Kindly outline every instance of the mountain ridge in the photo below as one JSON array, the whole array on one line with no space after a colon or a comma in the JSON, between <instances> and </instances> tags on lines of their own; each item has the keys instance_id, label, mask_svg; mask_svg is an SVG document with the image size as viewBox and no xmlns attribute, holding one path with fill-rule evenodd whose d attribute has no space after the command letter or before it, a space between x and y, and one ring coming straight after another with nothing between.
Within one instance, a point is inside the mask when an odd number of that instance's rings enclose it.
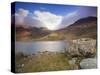
<instances>
[{"instance_id":1,"label":"mountain ridge","mask_svg":"<svg viewBox=\"0 0 100 75\"><path fill-rule=\"evenodd\" d=\"M87 18L83 18L78 20L74 23L70 25L69 26L55 31L49 35L48 36L49 38L42 39L45 40L67 40L72 39L85 38L89 38L96 39L97 37L97 17L85 17ZM52 36L53 33L54 36Z\"/></svg>"},{"instance_id":2,"label":"mountain ridge","mask_svg":"<svg viewBox=\"0 0 100 75\"><path fill-rule=\"evenodd\" d=\"M35 40L36 39L40 40L38 39L45 40L63 40L72 39L83 38L87 37L85 38L91 38L96 39L97 37L97 17L90 17L92 16L84 18L78 20L72 24L67 27L63 28L58 30L52 31L44 27L39 27L41 28L35 27L25 27L21 26L23 27L17 26L16 27L16 31L17 37L16 35L17 39L17 40L21 40L22 37L22 39L26 37L31 37L27 40L31 39ZM27 33L26 34L26 35L23 34ZM19 36L20 35L22 36ZM42 38L44 39L41 39Z\"/></svg>"}]
</instances>

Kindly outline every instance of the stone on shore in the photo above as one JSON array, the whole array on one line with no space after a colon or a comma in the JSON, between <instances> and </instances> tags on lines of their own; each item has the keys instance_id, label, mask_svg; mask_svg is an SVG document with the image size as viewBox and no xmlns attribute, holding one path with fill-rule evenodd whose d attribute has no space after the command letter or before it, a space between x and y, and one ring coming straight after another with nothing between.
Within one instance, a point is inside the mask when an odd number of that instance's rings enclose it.
<instances>
[{"instance_id":1,"label":"stone on shore","mask_svg":"<svg viewBox=\"0 0 100 75\"><path fill-rule=\"evenodd\" d=\"M87 38L84 38L80 39L73 40L69 43L69 47L66 51L66 53L70 55L71 56L81 56L90 57L94 57L96 54L96 50L97 52L96 47L96 40Z\"/></svg>"},{"instance_id":2,"label":"stone on shore","mask_svg":"<svg viewBox=\"0 0 100 75\"><path fill-rule=\"evenodd\" d=\"M83 59L80 63L80 68L83 69L90 69L97 68L97 58L86 58L88 59Z\"/></svg>"}]
</instances>

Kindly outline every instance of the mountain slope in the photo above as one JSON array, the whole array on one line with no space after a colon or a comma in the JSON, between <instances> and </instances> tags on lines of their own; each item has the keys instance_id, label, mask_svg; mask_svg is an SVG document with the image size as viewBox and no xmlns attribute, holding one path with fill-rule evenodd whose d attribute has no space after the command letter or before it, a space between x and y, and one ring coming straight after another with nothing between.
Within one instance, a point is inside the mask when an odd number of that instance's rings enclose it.
<instances>
[{"instance_id":1,"label":"mountain slope","mask_svg":"<svg viewBox=\"0 0 100 75\"><path fill-rule=\"evenodd\" d=\"M59 31L65 34L68 34L66 33L74 35L77 37L83 37L96 38L97 32L97 18L95 17L87 17L89 18L84 18L77 21L73 24L64 29L63 29Z\"/></svg>"},{"instance_id":2,"label":"mountain slope","mask_svg":"<svg viewBox=\"0 0 100 75\"><path fill-rule=\"evenodd\" d=\"M36 27L28 27L20 25L16 25L16 40L27 40L38 39L47 35L51 32L51 31L43 27L38 28Z\"/></svg>"},{"instance_id":3,"label":"mountain slope","mask_svg":"<svg viewBox=\"0 0 100 75\"><path fill-rule=\"evenodd\" d=\"M55 31L51 31L46 28L42 27L39 28L35 27L26 27L21 25L17 26L19 25L16 25L16 40L55 40L53 41L58 40L67 40L71 39L86 38L91 38L96 39L97 37L97 18L95 17L89 17L81 19L80 19L71 25L69 25L69 26Z\"/></svg>"},{"instance_id":4,"label":"mountain slope","mask_svg":"<svg viewBox=\"0 0 100 75\"><path fill-rule=\"evenodd\" d=\"M96 39L97 35L97 18L95 17L86 17L88 18L84 18L77 21L73 24L65 28L58 30L54 32L47 36L49 37L46 38L42 40L62 40L71 39L84 38L91 38Z\"/></svg>"}]
</instances>

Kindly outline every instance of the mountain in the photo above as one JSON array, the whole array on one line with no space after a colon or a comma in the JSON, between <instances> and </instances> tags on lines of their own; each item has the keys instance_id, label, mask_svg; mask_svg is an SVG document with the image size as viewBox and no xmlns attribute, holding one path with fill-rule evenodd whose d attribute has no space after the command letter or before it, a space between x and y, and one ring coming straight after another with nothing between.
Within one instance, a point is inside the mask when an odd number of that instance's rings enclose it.
<instances>
[{"instance_id":1,"label":"mountain","mask_svg":"<svg viewBox=\"0 0 100 75\"><path fill-rule=\"evenodd\" d=\"M51 31L44 27L29 27L26 25L27 26L23 25L15 25L16 27L15 26L16 30L16 40L48 40L46 41L51 40L69 40L81 38L89 38L96 39L97 37L97 17L85 17L87 18L83 18L78 20L74 23L66 27L55 31Z\"/></svg>"},{"instance_id":2,"label":"mountain","mask_svg":"<svg viewBox=\"0 0 100 75\"><path fill-rule=\"evenodd\" d=\"M65 28L60 30L60 32L62 32L64 34L70 34L76 37L77 38L86 37L90 38L94 38L95 39L97 35L97 18L95 17L86 17L88 18L84 18L77 21L73 24Z\"/></svg>"},{"instance_id":3,"label":"mountain","mask_svg":"<svg viewBox=\"0 0 100 75\"><path fill-rule=\"evenodd\" d=\"M51 31L44 27L39 27L41 28L35 27L30 27L23 25L25 26L21 25L16 25L15 30L16 28L16 40L27 40L38 39L49 34Z\"/></svg>"},{"instance_id":4,"label":"mountain","mask_svg":"<svg viewBox=\"0 0 100 75\"><path fill-rule=\"evenodd\" d=\"M62 40L71 39L86 38L91 38L96 39L97 37L97 18L95 17L88 17L80 19L71 25L69 25L69 26L59 30L57 30L47 36L49 37L42 40Z\"/></svg>"}]
</instances>

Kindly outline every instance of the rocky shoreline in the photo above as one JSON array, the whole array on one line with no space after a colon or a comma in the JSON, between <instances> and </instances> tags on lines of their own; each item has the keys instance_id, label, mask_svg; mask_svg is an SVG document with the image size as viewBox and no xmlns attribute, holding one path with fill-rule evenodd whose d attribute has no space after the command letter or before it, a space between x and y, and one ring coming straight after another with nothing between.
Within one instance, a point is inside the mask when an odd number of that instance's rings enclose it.
<instances>
[{"instance_id":1,"label":"rocky shoreline","mask_svg":"<svg viewBox=\"0 0 100 75\"><path fill-rule=\"evenodd\" d=\"M85 58L80 61L80 68L83 69L97 68L97 50L96 46L97 48L96 41L95 39L86 38L82 38L82 39L71 40L70 43L69 48L66 50L65 51L67 55L68 56L73 58L74 57L83 57Z\"/></svg>"},{"instance_id":2,"label":"rocky shoreline","mask_svg":"<svg viewBox=\"0 0 100 75\"><path fill-rule=\"evenodd\" d=\"M59 52L48 52L50 51L39 52L36 54L28 55L20 54L16 55L16 72L31 72L35 71L33 72L46 71L61 70L69 70L84 69L92 69L97 68L97 57L96 40L88 38L81 38L83 39L70 40L69 43L69 47L66 49L65 49L63 53Z\"/></svg>"}]
</instances>

